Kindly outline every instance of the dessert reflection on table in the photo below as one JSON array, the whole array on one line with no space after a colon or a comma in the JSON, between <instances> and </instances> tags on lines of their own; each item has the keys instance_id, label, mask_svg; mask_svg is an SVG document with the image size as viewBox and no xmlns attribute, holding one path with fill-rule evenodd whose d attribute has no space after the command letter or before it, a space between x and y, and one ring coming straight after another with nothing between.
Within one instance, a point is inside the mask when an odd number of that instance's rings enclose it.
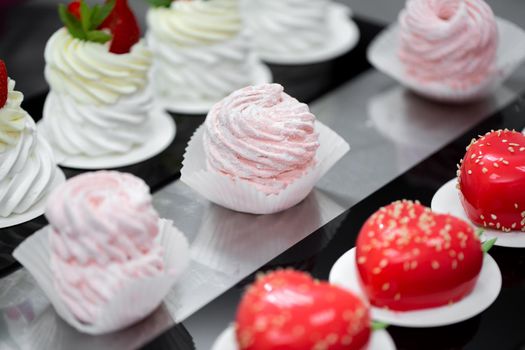
<instances>
[{"instance_id":1,"label":"dessert reflection on table","mask_svg":"<svg viewBox=\"0 0 525 350\"><path fill-rule=\"evenodd\" d=\"M160 214L171 218L176 222L181 222L179 228L189 235L191 254L192 259L189 267L179 282L166 298L165 305L177 322L183 320L271 260L299 242L344 211L342 207L322 192L315 190L303 201L294 207L280 213L269 215L254 215L235 212L209 203L199 197L183 183L176 182L154 196L155 205ZM185 196L193 200L184 201Z\"/></svg>"},{"instance_id":2,"label":"dessert reflection on table","mask_svg":"<svg viewBox=\"0 0 525 350\"><path fill-rule=\"evenodd\" d=\"M399 170L404 171L436 150L436 145L443 146L468 129L494 112L500 107L508 103L514 98L514 94L506 87L501 87L492 95L488 98L466 104L446 104L434 102L414 94L400 85L397 85L371 98L368 104L368 111L371 124L383 135L397 144L397 159Z\"/></svg>"},{"instance_id":3,"label":"dessert reflection on table","mask_svg":"<svg viewBox=\"0 0 525 350\"><path fill-rule=\"evenodd\" d=\"M142 321L122 331L101 336L92 336L80 333L63 321L56 313L45 296L27 270L21 269L2 280L0 288L0 348L8 350L43 349L116 349L114 350L137 348L174 324L166 308L162 306ZM186 339L180 338L181 342L192 344L191 337L187 333ZM179 349L193 349L189 347L182 347Z\"/></svg>"}]
</instances>

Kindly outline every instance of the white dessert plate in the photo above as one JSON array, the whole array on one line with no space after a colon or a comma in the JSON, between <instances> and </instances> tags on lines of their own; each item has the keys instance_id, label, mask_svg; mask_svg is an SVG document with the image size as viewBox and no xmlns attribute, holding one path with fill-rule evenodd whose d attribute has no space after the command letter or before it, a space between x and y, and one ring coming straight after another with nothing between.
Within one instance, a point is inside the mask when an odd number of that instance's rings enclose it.
<instances>
[{"instance_id":1,"label":"white dessert plate","mask_svg":"<svg viewBox=\"0 0 525 350\"><path fill-rule=\"evenodd\" d=\"M395 345L392 339L386 330L372 331L369 344L362 350L396 350ZM236 342L234 326L232 324L220 334L213 346L211 350L240 350Z\"/></svg>"},{"instance_id":2,"label":"white dessert plate","mask_svg":"<svg viewBox=\"0 0 525 350\"><path fill-rule=\"evenodd\" d=\"M458 323L473 317L482 312L492 304L498 296L501 289L502 281L501 273L496 262L489 254L485 254L481 271L474 289L467 297L453 304L424 310L402 312L389 310L372 306L371 311L372 319L396 326L419 328L436 327ZM331 283L347 289L366 299L368 299L361 285L360 279L355 260L355 247L338 259L332 268L329 279Z\"/></svg>"},{"instance_id":3,"label":"white dessert plate","mask_svg":"<svg viewBox=\"0 0 525 350\"><path fill-rule=\"evenodd\" d=\"M62 152L58 149L50 142L59 165L63 167L86 170L111 169L132 165L146 160L151 158L165 150L174 140L176 132L176 128L175 123L172 117L159 107L153 111L152 116L148 122L144 127L144 143L135 147L126 153L120 154L110 154L102 156L94 157L83 155L68 155ZM46 137L45 129L41 120L37 124L39 133L42 133Z\"/></svg>"},{"instance_id":4,"label":"white dessert plate","mask_svg":"<svg viewBox=\"0 0 525 350\"><path fill-rule=\"evenodd\" d=\"M66 322L80 332L95 335L103 334L122 329L136 322L145 317L160 305L177 280L182 274L189 262L189 248L187 239L173 224L170 220L160 219L159 224L159 242L164 249L164 261L166 270L174 271L174 273L131 281L123 287L120 293L108 301L106 307L100 314L95 323L91 324L84 323L78 320L62 300L54 284L50 261L51 255L49 240L50 226L43 227L21 243L12 254L31 274L50 301L58 315Z\"/></svg>"},{"instance_id":5,"label":"white dessert plate","mask_svg":"<svg viewBox=\"0 0 525 350\"><path fill-rule=\"evenodd\" d=\"M206 115L211 108L219 101L211 100L192 101L190 100L179 100L158 96L157 100L162 107L171 112L179 114L200 115ZM273 81L273 77L269 68L258 58L254 57L252 60L251 85L256 85L270 83Z\"/></svg>"},{"instance_id":6,"label":"white dessert plate","mask_svg":"<svg viewBox=\"0 0 525 350\"><path fill-rule=\"evenodd\" d=\"M457 182L457 178L454 178L441 187L434 196L431 203L431 208L434 212L441 213L447 213L460 218L468 222L471 222L463 208L460 198L459 191L456 187ZM504 247L515 248L525 248L525 232L518 231L504 232L486 228L482 228L484 231L482 237L483 240L489 240L495 238L497 238L495 245Z\"/></svg>"},{"instance_id":7,"label":"white dessert plate","mask_svg":"<svg viewBox=\"0 0 525 350\"><path fill-rule=\"evenodd\" d=\"M42 215L45 211L46 203L48 194L57 187L61 184L65 182L65 176L61 169L57 167L56 169L55 176L48 191L46 195L32 206L29 210L24 213L20 214L15 214L5 218L0 217L0 228L4 228L13 226L24 223Z\"/></svg>"},{"instance_id":8,"label":"white dessert plate","mask_svg":"<svg viewBox=\"0 0 525 350\"><path fill-rule=\"evenodd\" d=\"M360 33L356 24L352 21L350 8L342 4L336 3L330 3L328 11L329 34L323 47L316 48L306 52L300 52L278 53L258 50L259 56L266 62L274 64L287 65L302 65L319 63L339 57L354 48L359 41Z\"/></svg>"},{"instance_id":9,"label":"white dessert plate","mask_svg":"<svg viewBox=\"0 0 525 350\"><path fill-rule=\"evenodd\" d=\"M499 46L497 54L496 71L487 83L473 88L460 91L454 90L441 84L422 84L406 75L404 66L398 56L398 50L400 43L400 28L397 23L390 26L377 36L368 48L367 56L370 63L379 70L395 79L406 87L419 94L434 100L459 103L473 100L487 96L507 79L511 74L525 59L525 32L521 28L506 20L496 17L499 35Z\"/></svg>"}]
</instances>

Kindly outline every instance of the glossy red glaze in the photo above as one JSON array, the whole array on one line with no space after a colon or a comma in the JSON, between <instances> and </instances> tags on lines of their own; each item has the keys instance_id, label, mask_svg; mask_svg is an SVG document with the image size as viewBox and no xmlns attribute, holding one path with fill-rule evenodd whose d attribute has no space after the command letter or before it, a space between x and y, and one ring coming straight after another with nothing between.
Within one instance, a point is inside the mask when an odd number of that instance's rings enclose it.
<instances>
[{"instance_id":1,"label":"glossy red glaze","mask_svg":"<svg viewBox=\"0 0 525 350\"><path fill-rule=\"evenodd\" d=\"M520 132L505 130L498 130L486 134L470 144L458 172L458 180L462 204L468 216L476 225L508 232L513 231L525 231L525 136Z\"/></svg>"},{"instance_id":2,"label":"glossy red glaze","mask_svg":"<svg viewBox=\"0 0 525 350\"><path fill-rule=\"evenodd\" d=\"M373 305L401 311L424 309L445 305L460 300L472 291L478 278L482 265L483 255L480 241L471 226L466 222L453 216L435 214L428 208L410 201L398 201L380 209L369 218L362 228L357 240L356 261L363 286Z\"/></svg>"},{"instance_id":3,"label":"glossy red glaze","mask_svg":"<svg viewBox=\"0 0 525 350\"><path fill-rule=\"evenodd\" d=\"M7 70L5 64L3 60L0 60L0 108L4 107L7 101L8 93L8 79Z\"/></svg>"},{"instance_id":4,"label":"glossy red glaze","mask_svg":"<svg viewBox=\"0 0 525 350\"><path fill-rule=\"evenodd\" d=\"M110 52L117 54L122 54L129 53L133 45L135 45L140 39L140 28L136 18L129 6L127 0L116 0L114 9L101 25L98 29L109 29L113 36L110 46Z\"/></svg>"},{"instance_id":5,"label":"glossy red glaze","mask_svg":"<svg viewBox=\"0 0 525 350\"><path fill-rule=\"evenodd\" d=\"M303 350L307 349L352 350L362 350L368 342L370 335L370 318L367 306L358 298L348 291L324 282L314 281L308 274L287 270L271 273L259 279L248 289L239 306L236 321L236 334L240 350Z\"/></svg>"}]
</instances>

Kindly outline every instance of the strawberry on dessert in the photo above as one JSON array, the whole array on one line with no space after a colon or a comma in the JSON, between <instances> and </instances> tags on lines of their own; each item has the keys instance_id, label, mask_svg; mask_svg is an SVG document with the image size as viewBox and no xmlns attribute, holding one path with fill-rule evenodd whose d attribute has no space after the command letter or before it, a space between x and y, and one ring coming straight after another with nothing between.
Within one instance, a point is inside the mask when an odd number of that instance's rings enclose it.
<instances>
[{"instance_id":1,"label":"strawberry on dessert","mask_svg":"<svg viewBox=\"0 0 525 350\"><path fill-rule=\"evenodd\" d=\"M76 0L67 5L59 5L59 15L65 27L55 32L48 41L45 50L45 77L50 86L50 92L46 100L42 126L48 139L52 141L52 146L65 155L82 155L92 157L110 154L120 154L128 152L134 147L144 143L144 127L151 119L153 111L153 95L148 76L152 61L152 55L140 36L140 31L136 19L128 5L127 0L109 0L104 4L90 6L83 0Z\"/></svg>"},{"instance_id":2,"label":"strawberry on dessert","mask_svg":"<svg viewBox=\"0 0 525 350\"><path fill-rule=\"evenodd\" d=\"M462 205L470 220L476 225L505 232L516 231L525 231L525 197L522 193L525 189L525 136L521 133L505 129L489 132L477 139L473 139L469 146L458 171L458 183Z\"/></svg>"},{"instance_id":3,"label":"strawberry on dessert","mask_svg":"<svg viewBox=\"0 0 525 350\"><path fill-rule=\"evenodd\" d=\"M118 54L128 53L131 47L140 40L140 29L137 20L135 16L129 7L127 0L114 0L116 1L113 9L109 15L100 26L101 29L109 29L113 36L110 48L110 52Z\"/></svg>"},{"instance_id":4,"label":"strawberry on dessert","mask_svg":"<svg viewBox=\"0 0 525 350\"><path fill-rule=\"evenodd\" d=\"M408 0L404 9L399 16L400 30L400 38L399 57L405 68L408 76L421 84L443 86L455 90L463 90L487 84L495 71L496 55L499 37L495 17L489 5L483 0Z\"/></svg>"},{"instance_id":5,"label":"strawberry on dessert","mask_svg":"<svg viewBox=\"0 0 525 350\"><path fill-rule=\"evenodd\" d=\"M3 60L0 60L0 108L4 107L7 101L8 95L8 79L7 70L5 64Z\"/></svg>"},{"instance_id":6,"label":"strawberry on dessert","mask_svg":"<svg viewBox=\"0 0 525 350\"><path fill-rule=\"evenodd\" d=\"M441 306L458 301L470 294L474 287L482 267L483 253L481 243L470 224L460 219L449 215L436 214L417 202L403 200L395 202L377 211L366 221L359 234L356 247L356 261L363 288L374 306L393 310L404 311L423 309Z\"/></svg>"},{"instance_id":7,"label":"strawberry on dessert","mask_svg":"<svg viewBox=\"0 0 525 350\"><path fill-rule=\"evenodd\" d=\"M307 349L354 350L366 349L371 334L369 309L367 305L353 294L336 286L314 280L307 274L290 270L280 270L259 278L253 285L249 287L239 306L236 319L236 336L239 349L244 350L303 350Z\"/></svg>"}]
</instances>

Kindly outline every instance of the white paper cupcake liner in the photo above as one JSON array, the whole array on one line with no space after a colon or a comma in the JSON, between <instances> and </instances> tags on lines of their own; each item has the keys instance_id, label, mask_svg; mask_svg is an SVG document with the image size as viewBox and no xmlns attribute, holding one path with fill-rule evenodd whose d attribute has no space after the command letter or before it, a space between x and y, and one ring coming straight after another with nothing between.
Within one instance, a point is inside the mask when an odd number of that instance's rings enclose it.
<instances>
[{"instance_id":1,"label":"white paper cupcake liner","mask_svg":"<svg viewBox=\"0 0 525 350\"><path fill-rule=\"evenodd\" d=\"M268 195L260 191L251 183L242 179L232 179L230 176L207 170L205 153L203 143L204 125L200 126L193 135L186 149L181 174L181 180L201 195L210 201L232 210L255 214L271 214L287 209L299 203L309 194L319 179L340 159L350 150L350 146L336 133L320 122L316 120L316 129L319 133L319 142L320 146L317 151L316 160L316 166L276 195Z\"/></svg>"},{"instance_id":2,"label":"white paper cupcake liner","mask_svg":"<svg viewBox=\"0 0 525 350\"><path fill-rule=\"evenodd\" d=\"M394 343L388 332L385 330L378 330L372 332L369 343L363 350L395 350L396 348ZM238 350L240 349L235 338L235 330L233 325L231 325L220 334L213 346L211 350Z\"/></svg>"},{"instance_id":3,"label":"white paper cupcake liner","mask_svg":"<svg viewBox=\"0 0 525 350\"><path fill-rule=\"evenodd\" d=\"M371 306L372 319L393 325L403 327L422 328L443 326L458 323L480 314L494 302L498 296L502 286L502 275L496 262L489 254L485 254L481 271L473 291L465 297L457 302L450 305L412 311L397 311ZM353 292L364 299L369 300L363 288L355 260L356 248L352 248L338 259L331 269L329 278L330 282Z\"/></svg>"},{"instance_id":4,"label":"white paper cupcake liner","mask_svg":"<svg viewBox=\"0 0 525 350\"><path fill-rule=\"evenodd\" d=\"M437 191L432 199L431 208L434 212L451 214L468 222L473 224L468 217L462 205L459 191L456 187L458 180L455 178L445 184ZM494 245L510 248L525 248L525 232L517 231L503 232L499 230L487 228L483 228L483 233L481 237L483 241L495 238L497 239Z\"/></svg>"},{"instance_id":5,"label":"white paper cupcake liner","mask_svg":"<svg viewBox=\"0 0 525 350\"><path fill-rule=\"evenodd\" d=\"M455 90L446 85L437 83L429 84L423 84L407 75L405 67L398 57L398 51L400 44L400 28L398 24L391 25L378 36L369 47L367 55L369 62L379 70L392 77L408 88L419 94L439 101L460 103L470 101L487 96L507 79L511 74L525 59L525 31L511 22L500 18L496 18L499 35L499 44L496 62L496 70L491 77L481 84L465 90Z\"/></svg>"},{"instance_id":6,"label":"white paper cupcake liner","mask_svg":"<svg viewBox=\"0 0 525 350\"><path fill-rule=\"evenodd\" d=\"M172 221L161 219L159 223L160 231L159 239L164 251L165 270L174 272L153 278L145 278L138 281L133 281L124 286L119 294L107 303L96 322L91 324L82 323L74 316L60 297L54 286L52 272L50 266L49 225L38 231L28 238L14 251L13 256L30 272L44 292L60 317L70 325L81 332L95 335L107 333L119 330L137 322L149 314L160 305L162 301L189 263L189 249L187 240L183 234L173 226Z\"/></svg>"}]
</instances>

